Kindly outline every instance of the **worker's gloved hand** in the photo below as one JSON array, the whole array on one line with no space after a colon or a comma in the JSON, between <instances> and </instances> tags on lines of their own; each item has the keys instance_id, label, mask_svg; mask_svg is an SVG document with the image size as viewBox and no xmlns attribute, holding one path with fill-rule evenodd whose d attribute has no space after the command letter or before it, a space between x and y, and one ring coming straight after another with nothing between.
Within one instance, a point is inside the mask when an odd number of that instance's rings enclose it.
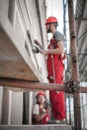
<instances>
[{"instance_id":1,"label":"worker's gloved hand","mask_svg":"<svg viewBox=\"0 0 87 130\"><path fill-rule=\"evenodd\" d=\"M39 48L42 49L43 49L42 45L40 44L38 40L35 39L34 42L37 46L38 45Z\"/></svg>"},{"instance_id":2,"label":"worker's gloved hand","mask_svg":"<svg viewBox=\"0 0 87 130\"><path fill-rule=\"evenodd\" d=\"M35 53L39 53L40 52L38 47L34 46L33 45L32 52Z\"/></svg>"},{"instance_id":3,"label":"worker's gloved hand","mask_svg":"<svg viewBox=\"0 0 87 130\"><path fill-rule=\"evenodd\" d=\"M34 43L39 46L39 44L40 44L38 40L36 40L35 38Z\"/></svg>"}]
</instances>

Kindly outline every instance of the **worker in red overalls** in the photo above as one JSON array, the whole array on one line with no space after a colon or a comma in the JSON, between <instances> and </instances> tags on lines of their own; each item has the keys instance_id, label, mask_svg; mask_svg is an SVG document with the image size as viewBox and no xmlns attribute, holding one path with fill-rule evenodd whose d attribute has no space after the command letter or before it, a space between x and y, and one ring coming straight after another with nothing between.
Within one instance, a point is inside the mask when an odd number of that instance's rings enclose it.
<instances>
[{"instance_id":1,"label":"worker in red overalls","mask_svg":"<svg viewBox=\"0 0 87 130\"><path fill-rule=\"evenodd\" d=\"M50 119L50 113L49 115L50 108L46 100L46 96L44 92L40 91L36 94L36 99L37 101L33 108L33 117L32 121L33 123L31 124L37 124L35 125L40 124L48 124Z\"/></svg>"},{"instance_id":2,"label":"worker in red overalls","mask_svg":"<svg viewBox=\"0 0 87 130\"><path fill-rule=\"evenodd\" d=\"M53 35L52 39L50 40L50 44L48 45L48 49L46 50L44 50L40 43L36 40L33 42L39 46L40 50L39 50L41 54L45 55L46 57L47 55L47 63L48 77L47 77L50 83L52 83L63 84L64 72L64 63L63 65L64 56L62 56L64 52L64 38L62 34L58 31L57 32L57 28L58 22L56 18L52 16L47 19L45 24L46 26L47 33L52 33ZM52 116L57 120L61 120L65 119L66 115L65 107L65 103L64 92L50 91L50 99L52 106Z\"/></svg>"}]
</instances>

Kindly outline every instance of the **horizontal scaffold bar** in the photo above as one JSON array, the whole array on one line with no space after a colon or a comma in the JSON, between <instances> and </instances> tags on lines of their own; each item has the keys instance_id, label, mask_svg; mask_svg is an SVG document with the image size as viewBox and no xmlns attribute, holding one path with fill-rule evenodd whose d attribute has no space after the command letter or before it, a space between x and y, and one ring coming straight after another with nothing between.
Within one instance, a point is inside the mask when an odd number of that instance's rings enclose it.
<instances>
[{"instance_id":1,"label":"horizontal scaffold bar","mask_svg":"<svg viewBox=\"0 0 87 130\"><path fill-rule=\"evenodd\" d=\"M34 90L50 90L59 91L63 91L67 93L72 93L72 86L67 87L67 85L66 84L62 84L48 83L43 83L31 81L19 79L5 78L0 77L0 86L7 87L12 87L17 88L28 89L33 91ZM79 86L78 89L79 90L75 92L82 93L87 93L87 87L83 87Z\"/></svg>"}]
</instances>

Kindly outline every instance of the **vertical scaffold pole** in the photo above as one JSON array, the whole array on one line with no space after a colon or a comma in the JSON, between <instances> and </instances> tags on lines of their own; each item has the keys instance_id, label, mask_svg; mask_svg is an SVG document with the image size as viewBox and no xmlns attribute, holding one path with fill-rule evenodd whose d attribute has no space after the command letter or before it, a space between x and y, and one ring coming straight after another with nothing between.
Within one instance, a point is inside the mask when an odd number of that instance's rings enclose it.
<instances>
[{"instance_id":1,"label":"vertical scaffold pole","mask_svg":"<svg viewBox=\"0 0 87 130\"><path fill-rule=\"evenodd\" d=\"M73 4L73 0L68 0L68 7L69 21L70 35L70 44L71 58L72 64L71 62L72 68L72 78L73 82L79 81L78 65L78 61L77 50L76 41L75 26L74 10ZM74 116L75 130L81 130L82 129L81 120L81 115L80 100L80 94L75 92L73 93L74 103Z\"/></svg>"}]
</instances>

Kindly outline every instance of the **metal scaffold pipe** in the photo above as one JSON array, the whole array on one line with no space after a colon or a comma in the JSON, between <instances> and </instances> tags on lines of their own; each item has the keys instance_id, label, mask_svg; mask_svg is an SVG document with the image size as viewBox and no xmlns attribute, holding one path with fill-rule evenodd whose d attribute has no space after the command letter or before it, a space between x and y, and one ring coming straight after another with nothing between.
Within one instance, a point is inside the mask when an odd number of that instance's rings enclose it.
<instances>
[{"instance_id":1,"label":"metal scaffold pipe","mask_svg":"<svg viewBox=\"0 0 87 130\"><path fill-rule=\"evenodd\" d=\"M12 88L12 87L17 88L22 88L28 91L32 90L30 91L36 90L34 91L43 90L49 90L60 91L64 91L64 92L73 94L74 92L79 93L87 93L87 87L80 86L78 90L78 87L76 86L75 88L73 81L70 81L63 84L48 83L43 83L31 81L20 79L5 78L0 77L0 86Z\"/></svg>"},{"instance_id":2,"label":"metal scaffold pipe","mask_svg":"<svg viewBox=\"0 0 87 130\"><path fill-rule=\"evenodd\" d=\"M71 55L71 59L72 63L71 61L72 65L71 63L72 67L72 80L75 81L79 81L78 65L78 61L77 50L76 41L75 26L74 10L73 4L73 0L68 0L68 8L69 20L70 34L70 47ZM81 116L80 101L80 94L75 92L73 93L74 101L74 118L75 126L75 130L81 130L82 129L81 120Z\"/></svg>"},{"instance_id":3,"label":"metal scaffold pipe","mask_svg":"<svg viewBox=\"0 0 87 130\"><path fill-rule=\"evenodd\" d=\"M40 90L53 90L64 91L65 87L64 89L64 84L57 84L47 83L43 83L31 81L21 79L17 79L5 78L1 78L0 76L0 86L3 86L12 88L12 87L25 89L26 90L27 88L28 92L30 90L34 91L33 90L37 91Z\"/></svg>"}]
</instances>

